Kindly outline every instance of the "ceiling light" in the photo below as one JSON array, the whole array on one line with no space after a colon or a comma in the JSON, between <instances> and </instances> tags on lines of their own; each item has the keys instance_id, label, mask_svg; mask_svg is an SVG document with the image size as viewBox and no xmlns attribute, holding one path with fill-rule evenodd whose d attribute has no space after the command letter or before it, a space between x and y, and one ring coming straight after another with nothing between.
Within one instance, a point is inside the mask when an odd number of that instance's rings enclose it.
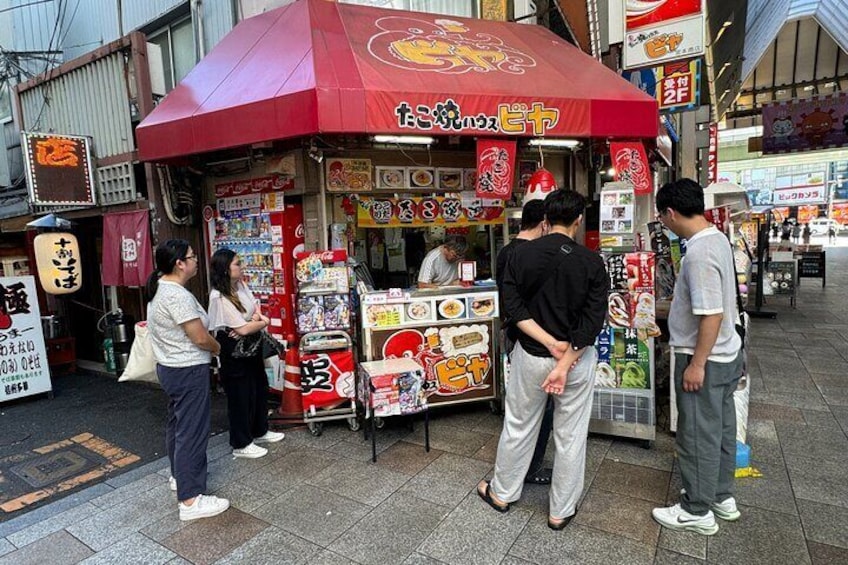
<instances>
[{"instance_id":1,"label":"ceiling light","mask_svg":"<svg viewBox=\"0 0 848 565\"><path fill-rule=\"evenodd\" d=\"M607 176L612 177L614 177L616 172L615 168L614 167L610 167L606 172Z\"/></svg>"},{"instance_id":2,"label":"ceiling light","mask_svg":"<svg viewBox=\"0 0 848 565\"><path fill-rule=\"evenodd\" d=\"M556 147L573 148L579 146L581 141L570 139L563 139L541 138L536 138L528 140L528 145L539 147Z\"/></svg>"},{"instance_id":3,"label":"ceiling light","mask_svg":"<svg viewBox=\"0 0 848 565\"><path fill-rule=\"evenodd\" d=\"M427 136L399 135L374 135L371 141L378 143L422 145L431 145L435 142L435 138Z\"/></svg>"}]
</instances>

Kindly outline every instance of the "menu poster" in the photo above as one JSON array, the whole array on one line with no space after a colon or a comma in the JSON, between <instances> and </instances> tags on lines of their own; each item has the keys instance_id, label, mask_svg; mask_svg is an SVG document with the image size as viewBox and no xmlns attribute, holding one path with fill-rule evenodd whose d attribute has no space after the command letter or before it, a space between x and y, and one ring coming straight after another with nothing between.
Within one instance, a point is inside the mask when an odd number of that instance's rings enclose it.
<instances>
[{"instance_id":1,"label":"menu poster","mask_svg":"<svg viewBox=\"0 0 848 565\"><path fill-rule=\"evenodd\" d=\"M634 229L634 194L633 190L616 190L614 191L605 191L601 194L600 217L600 232L605 234L628 233L633 233Z\"/></svg>"},{"instance_id":2,"label":"menu poster","mask_svg":"<svg viewBox=\"0 0 848 565\"><path fill-rule=\"evenodd\" d=\"M399 198L362 196L358 198L357 225L361 228L386 228L444 226L456 227L474 225L498 224L503 222L504 209L502 201L498 200L455 198L457 197L405 197Z\"/></svg>"},{"instance_id":3,"label":"menu poster","mask_svg":"<svg viewBox=\"0 0 848 565\"><path fill-rule=\"evenodd\" d=\"M649 235L650 246L655 255L655 272L657 297L660 299L670 299L673 295L676 278L671 252L671 243L660 222L651 222L647 224Z\"/></svg>"},{"instance_id":4,"label":"menu poster","mask_svg":"<svg viewBox=\"0 0 848 565\"><path fill-rule=\"evenodd\" d=\"M0 278L0 402L50 391L52 388L35 284L34 276Z\"/></svg>"},{"instance_id":5,"label":"menu poster","mask_svg":"<svg viewBox=\"0 0 848 565\"><path fill-rule=\"evenodd\" d=\"M326 188L328 192L341 193L368 191L372 189L372 167L370 159L340 159L332 158L326 160Z\"/></svg>"},{"instance_id":6,"label":"menu poster","mask_svg":"<svg viewBox=\"0 0 848 565\"><path fill-rule=\"evenodd\" d=\"M606 326L599 335L595 345L598 352L598 363L596 369L596 388L650 390L650 342L635 329L616 329Z\"/></svg>"},{"instance_id":7,"label":"menu poster","mask_svg":"<svg viewBox=\"0 0 848 565\"><path fill-rule=\"evenodd\" d=\"M771 261L768 266L767 277L768 286L772 289L770 294L783 294L794 295L797 278L797 265L795 261Z\"/></svg>"},{"instance_id":8,"label":"menu poster","mask_svg":"<svg viewBox=\"0 0 848 565\"><path fill-rule=\"evenodd\" d=\"M650 252L635 252L624 254L611 254L604 257L610 280L610 292L608 300L608 324L614 328L631 328L643 330L647 336L659 336L659 330L656 324L655 311L655 254Z\"/></svg>"},{"instance_id":9,"label":"menu poster","mask_svg":"<svg viewBox=\"0 0 848 565\"><path fill-rule=\"evenodd\" d=\"M730 218L731 207L728 205L706 210L704 214L706 219L713 224L723 233L728 234L729 232Z\"/></svg>"}]
</instances>

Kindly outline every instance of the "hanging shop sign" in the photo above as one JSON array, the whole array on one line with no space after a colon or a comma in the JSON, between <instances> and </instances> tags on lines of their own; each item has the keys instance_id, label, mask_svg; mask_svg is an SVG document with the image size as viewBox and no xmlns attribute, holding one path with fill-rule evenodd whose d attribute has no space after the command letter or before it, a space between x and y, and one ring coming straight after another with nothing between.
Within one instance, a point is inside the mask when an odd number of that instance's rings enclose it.
<instances>
[{"instance_id":1,"label":"hanging shop sign","mask_svg":"<svg viewBox=\"0 0 848 565\"><path fill-rule=\"evenodd\" d=\"M528 104L499 104L495 114L480 112L475 114L463 113L462 106L451 97L432 105L424 104L414 105L402 100L394 109L397 128L408 129L424 132L456 134L496 134L539 137L557 133L556 128L560 121L560 109L547 106L542 102L535 101Z\"/></svg>"},{"instance_id":2,"label":"hanging shop sign","mask_svg":"<svg viewBox=\"0 0 848 565\"><path fill-rule=\"evenodd\" d=\"M805 224L815 219L819 216L819 205L806 205L804 206L799 206L797 214L798 214L798 220L800 224Z\"/></svg>"},{"instance_id":3,"label":"hanging shop sign","mask_svg":"<svg viewBox=\"0 0 848 565\"><path fill-rule=\"evenodd\" d=\"M477 173L476 196L485 199L500 199L507 200L511 197L515 172L516 150L517 145L515 140L478 139L477 144Z\"/></svg>"},{"instance_id":4,"label":"hanging shop sign","mask_svg":"<svg viewBox=\"0 0 848 565\"><path fill-rule=\"evenodd\" d=\"M46 392L52 389L37 297L34 276L0 278L0 402Z\"/></svg>"},{"instance_id":5,"label":"hanging shop sign","mask_svg":"<svg viewBox=\"0 0 848 565\"><path fill-rule=\"evenodd\" d=\"M834 203L832 206L832 219L833 219L844 225L848 223L848 203Z\"/></svg>"},{"instance_id":6,"label":"hanging shop sign","mask_svg":"<svg viewBox=\"0 0 848 565\"><path fill-rule=\"evenodd\" d=\"M149 212L145 210L138 211L106 214L103 218L103 252L102 281L103 285L112 286L140 287L144 285L153 269L151 240L150 235Z\"/></svg>"},{"instance_id":7,"label":"hanging shop sign","mask_svg":"<svg viewBox=\"0 0 848 565\"><path fill-rule=\"evenodd\" d=\"M729 230L731 206L727 205L705 210L704 215L707 220L713 224L723 233L728 234Z\"/></svg>"},{"instance_id":8,"label":"hanging shop sign","mask_svg":"<svg viewBox=\"0 0 848 565\"><path fill-rule=\"evenodd\" d=\"M290 178L286 178L282 176L272 175L252 179L216 184L215 187L215 198L238 197L259 194L264 194L294 189L294 180Z\"/></svg>"},{"instance_id":9,"label":"hanging shop sign","mask_svg":"<svg viewBox=\"0 0 848 565\"><path fill-rule=\"evenodd\" d=\"M39 280L45 292L49 294L58 295L67 294L75 292L82 286L82 270L80 260L79 245L77 239L73 234L60 232L51 232L36 236L33 242Z\"/></svg>"},{"instance_id":10,"label":"hanging shop sign","mask_svg":"<svg viewBox=\"0 0 848 565\"><path fill-rule=\"evenodd\" d=\"M718 124L712 122L709 126L708 164L707 165L707 185L717 182L718 174Z\"/></svg>"},{"instance_id":11,"label":"hanging shop sign","mask_svg":"<svg viewBox=\"0 0 848 565\"><path fill-rule=\"evenodd\" d=\"M89 137L81 136L21 132L25 165L25 169L30 197L34 205L93 206L97 204L93 169L91 155L91 141Z\"/></svg>"},{"instance_id":12,"label":"hanging shop sign","mask_svg":"<svg viewBox=\"0 0 848 565\"><path fill-rule=\"evenodd\" d=\"M762 153L767 154L807 151L829 148L843 147L848 145L848 96L843 93L830 95L813 97L809 99L778 102L762 106L763 128Z\"/></svg>"},{"instance_id":13,"label":"hanging shop sign","mask_svg":"<svg viewBox=\"0 0 848 565\"><path fill-rule=\"evenodd\" d=\"M662 0L656 1L627 1L626 6L623 51L623 67L627 69L700 56L705 52L705 16L703 0L676 0L669 2Z\"/></svg>"},{"instance_id":14,"label":"hanging shop sign","mask_svg":"<svg viewBox=\"0 0 848 565\"><path fill-rule=\"evenodd\" d=\"M327 159L325 163L326 171L326 188L328 192L343 193L368 191L372 189L372 167L370 159Z\"/></svg>"},{"instance_id":15,"label":"hanging shop sign","mask_svg":"<svg viewBox=\"0 0 848 565\"><path fill-rule=\"evenodd\" d=\"M357 225L361 228L386 228L409 227L447 226L454 227L476 225L498 224L503 222L504 212L503 202L499 200L489 200L477 198L469 193L467 198L463 192L461 197L417 197L395 198L362 197L358 198L357 216Z\"/></svg>"},{"instance_id":16,"label":"hanging shop sign","mask_svg":"<svg viewBox=\"0 0 848 565\"><path fill-rule=\"evenodd\" d=\"M694 109L700 105L700 92L701 68L700 58L687 61L669 63L656 67L637 69L623 72L622 77L648 94L656 98L660 112L669 113Z\"/></svg>"},{"instance_id":17,"label":"hanging shop sign","mask_svg":"<svg viewBox=\"0 0 848 565\"><path fill-rule=\"evenodd\" d=\"M640 141L631 141L629 142L610 142L610 152L613 166L615 170L615 180L632 184L637 195L652 194L653 190L652 176L644 146Z\"/></svg>"}]
</instances>

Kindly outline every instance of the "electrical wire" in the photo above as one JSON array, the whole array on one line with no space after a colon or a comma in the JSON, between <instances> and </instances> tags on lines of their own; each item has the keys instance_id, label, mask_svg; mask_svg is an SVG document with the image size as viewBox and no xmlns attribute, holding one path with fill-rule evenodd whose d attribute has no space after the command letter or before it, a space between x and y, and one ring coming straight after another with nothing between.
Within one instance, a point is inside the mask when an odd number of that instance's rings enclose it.
<instances>
[{"instance_id":1,"label":"electrical wire","mask_svg":"<svg viewBox=\"0 0 848 565\"><path fill-rule=\"evenodd\" d=\"M51 69L51 60L48 60L45 66L45 69L42 74L46 75L43 87L41 91L42 97L42 104L38 114L32 125L27 128L38 130L40 125L40 121L45 109L48 104L49 97L48 96L51 84L49 73ZM58 4L57 13L50 39L46 51L49 53L52 49L54 39L63 19L63 6L67 7L67 3L62 0L57 0Z\"/></svg>"}]
</instances>

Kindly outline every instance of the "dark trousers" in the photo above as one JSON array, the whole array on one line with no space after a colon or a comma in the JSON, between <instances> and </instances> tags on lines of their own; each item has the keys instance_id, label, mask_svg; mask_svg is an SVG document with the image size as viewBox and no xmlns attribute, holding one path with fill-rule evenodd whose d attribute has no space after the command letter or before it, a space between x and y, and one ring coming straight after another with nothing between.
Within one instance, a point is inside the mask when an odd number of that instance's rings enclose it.
<instances>
[{"instance_id":1,"label":"dark trousers","mask_svg":"<svg viewBox=\"0 0 848 565\"><path fill-rule=\"evenodd\" d=\"M168 413L166 429L166 444L172 475L176 480L178 489L178 500L184 501L206 492L207 468L207 447L210 430L210 407L209 364L178 368L157 365L157 374L161 385L169 398Z\"/></svg>"},{"instance_id":2,"label":"dark trousers","mask_svg":"<svg viewBox=\"0 0 848 565\"><path fill-rule=\"evenodd\" d=\"M251 364L250 370L236 376L229 374L222 368L221 375L228 402L228 414L230 426L230 445L235 449L241 449L252 443L254 438L263 436L268 430L267 408L268 396L268 383L262 360L250 359L239 360Z\"/></svg>"}]
</instances>

